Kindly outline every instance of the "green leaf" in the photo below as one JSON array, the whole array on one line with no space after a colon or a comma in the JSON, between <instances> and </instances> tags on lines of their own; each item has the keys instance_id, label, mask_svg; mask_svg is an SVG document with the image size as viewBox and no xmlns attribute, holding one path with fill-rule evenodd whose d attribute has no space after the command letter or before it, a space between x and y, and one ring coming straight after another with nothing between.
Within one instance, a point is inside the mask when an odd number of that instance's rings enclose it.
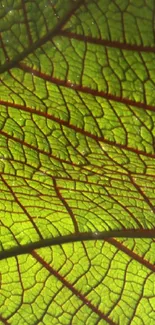
<instances>
[{"instance_id":1,"label":"green leaf","mask_svg":"<svg viewBox=\"0 0 155 325\"><path fill-rule=\"evenodd\" d=\"M155 78L154 74L155 46L154 1L134 0L52 0L22 1L2 0L0 6L0 72L1 76L0 93L0 325L155 325L155 319L155 133Z\"/></svg>"}]
</instances>

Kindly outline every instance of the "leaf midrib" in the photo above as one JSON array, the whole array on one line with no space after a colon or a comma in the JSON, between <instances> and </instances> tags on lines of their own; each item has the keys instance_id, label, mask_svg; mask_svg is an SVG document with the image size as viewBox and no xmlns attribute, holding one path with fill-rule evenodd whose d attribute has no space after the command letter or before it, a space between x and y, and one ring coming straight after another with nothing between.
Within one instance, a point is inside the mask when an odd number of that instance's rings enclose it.
<instances>
[{"instance_id":1,"label":"leaf midrib","mask_svg":"<svg viewBox=\"0 0 155 325\"><path fill-rule=\"evenodd\" d=\"M63 236L61 236L53 238L53 237L46 239L42 239L38 241L20 246L16 246L5 250L0 252L0 260L7 258L30 253L34 250L50 246L54 246L59 245L70 243L85 241L98 240L106 240L116 245L116 240L113 238L150 238L155 238L155 229L140 229L142 230L136 229L127 229L125 230L114 230L99 232L98 231L94 232L85 232L77 234L71 234ZM128 252L133 258L133 252L131 251L127 248L125 248L125 252ZM117 246L118 244L120 250L122 246L122 244L117 242ZM136 260L137 259L143 260L141 257L136 254L137 256ZM155 265L153 265L153 269L155 272ZM148 263L150 262L145 261ZM135 257L135 252L134 255Z\"/></svg>"}]
</instances>

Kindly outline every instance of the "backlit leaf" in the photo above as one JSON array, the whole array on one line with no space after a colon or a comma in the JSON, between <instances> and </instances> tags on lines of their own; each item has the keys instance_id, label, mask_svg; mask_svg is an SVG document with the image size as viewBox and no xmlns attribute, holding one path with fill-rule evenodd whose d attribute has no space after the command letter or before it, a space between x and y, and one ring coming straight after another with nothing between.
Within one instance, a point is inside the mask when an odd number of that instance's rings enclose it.
<instances>
[{"instance_id":1,"label":"backlit leaf","mask_svg":"<svg viewBox=\"0 0 155 325\"><path fill-rule=\"evenodd\" d=\"M0 5L0 73L1 77L0 90L0 325L155 325L155 115L155 76L154 72L155 50L155 34L154 1L136 0L34 0L1 0Z\"/></svg>"}]
</instances>

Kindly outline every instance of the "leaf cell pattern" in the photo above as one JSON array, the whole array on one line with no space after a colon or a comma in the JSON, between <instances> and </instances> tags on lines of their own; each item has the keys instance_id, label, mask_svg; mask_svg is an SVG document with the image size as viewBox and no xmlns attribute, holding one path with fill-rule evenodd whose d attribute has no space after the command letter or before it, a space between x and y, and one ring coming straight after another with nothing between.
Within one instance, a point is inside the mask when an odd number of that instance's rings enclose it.
<instances>
[{"instance_id":1,"label":"leaf cell pattern","mask_svg":"<svg viewBox=\"0 0 155 325\"><path fill-rule=\"evenodd\" d=\"M154 1L136 0L97 0L53 0L23 1L2 0L0 6L0 136L0 325L155 325L155 319L155 175L155 81L154 72L155 50L155 14Z\"/></svg>"}]
</instances>

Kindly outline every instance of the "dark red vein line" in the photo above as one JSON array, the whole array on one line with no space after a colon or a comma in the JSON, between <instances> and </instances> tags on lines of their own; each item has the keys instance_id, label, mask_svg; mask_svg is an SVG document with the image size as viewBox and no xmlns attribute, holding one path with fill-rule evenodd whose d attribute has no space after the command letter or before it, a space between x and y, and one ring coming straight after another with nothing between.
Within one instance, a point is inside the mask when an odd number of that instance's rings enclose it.
<instances>
[{"instance_id":1,"label":"dark red vein line","mask_svg":"<svg viewBox=\"0 0 155 325\"><path fill-rule=\"evenodd\" d=\"M0 321L2 321L4 325L10 325L10 323L8 323L8 322L4 317L0 315Z\"/></svg>"},{"instance_id":2,"label":"dark red vein line","mask_svg":"<svg viewBox=\"0 0 155 325\"><path fill-rule=\"evenodd\" d=\"M138 179L141 180L146 180L146 176L148 180L149 181L153 182L154 180L151 178L155 178L155 175L147 173L143 174L139 172L125 173L119 171L110 173L111 172L104 167L105 174L104 175L106 178L107 179L113 180L117 180L121 182L124 181L127 183L131 183L130 182L127 177L126 179L116 177L115 175L119 175L128 177L129 174L133 175L133 177L135 177L139 176ZM91 184L98 186L102 186L104 185L103 178L99 180L102 181L98 183L94 183L87 180L88 181L83 181L79 179L73 178L68 176L68 177L62 176L64 177L58 176L54 176L54 177L56 180L63 179L67 181L75 181L84 183ZM24 161L16 160L18 159L4 158L3 156L3 160L12 161L14 162L15 161L23 165L23 164L33 169L33 173L34 173L34 169L49 176L51 176L50 170L46 170L32 167L33 166L29 164ZM83 169L88 171L94 174L98 173L92 170L88 169L87 169L83 167ZM10 175L15 176L15 174L7 173L5 171L5 175ZM99 167L97 164L97 166L93 164L90 166ZM151 188L152 190L152 187L147 186L147 188ZM24 177L25 178L25 179L29 179L31 178ZM23 177L18 175L18 177L24 178ZM77 165L75 166L79 168L79 165ZM104 176L101 173L100 176ZM67 164L66 160L65 163ZM0 132L1 134L1 130Z\"/></svg>"},{"instance_id":3,"label":"dark red vein line","mask_svg":"<svg viewBox=\"0 0 155 325\"><path fill-rule=\"evenodd\" d=\"M25 2L25 0L21 0L21 2L23 10L25 20L25 24L26 26L27 32L29 43L29 45L33 45L31 44L33 43L31 34L28 21L26 9Z\"/></svg>"},{"instance_id":4,"label":"dark red vein line","mask_svg":"<svg viewBox=\"0 0 155 325\"><path fill-rule=\"evenodd\" d=\"M80 41L87 42L94 44L96 44L114 48L122 49L131 51L135 51L150 52L155 53L155 46L146 46L133 44L125 43L121 43L117 41L113 41L104 39L94 38L91 36L87 35L82 35L70 32L63 30L62 30L56 34L58 35L70 38L71 39L76 39Z\"/></svg>"},{"instance_id":5,"label":"dark red vein line","mask_svg":"<svg viewBox=\"0 0 155 325\"><path fill-rule=\"evenodd\" d=\"M137 314L139 314L139 310L142 308L138 306L142 305L141 304L142 299L143 301L144 296L146 297L144 292L145 290L146 284L148 281L150 274L147 274L145 278L143 280L142 289L136 302L134 307L132 311L132 314L130 318L130 324L134 323L136 318L137 318ZM129 308L130 306L128 302Z\"/></svg>"},{"instance_id":6,"label":"dark red vein line","mask_svg":"<svg viewBox=\"0 0 155 325\"><path fill-rule=\"evenodd\" d=\"M29 54L34 52L35 50L43 45L50 39L57 35L58 32L67 22L77 9L83 4L84 0L81 0L77 1L73 1L72 4L72 8L68 11L66 15L64 15L60 21L58 21L57 25L50 31L44 36L22 52L18 55L12 60L0 66L0 73L2 73L14 67L22 60L28 56Z\"/></svg>"},{"instance_id":7,"label":"dark red vein line","mask_svg":"<svg viewBox=\"0 0 155 325\"><path fill-rule=\"evenodd\" d=\"M37 253L35 252L31 252L32 256L45 268L49 271L49 273L56 277L62 284L66 287L86 305L95 313L102 319L104 319L108 324L112 325L116 325L114 322L101 311L95 306L81 293L71 284L59 273L56 271Z\"/></svg>"},{"instance_id":8,"label":"dark red vein line","mask_svg":"<svg viewBox=\"0 0 155 325\"><path fill-rule=\"evenodd\" d=\"M9 185L5 179L2 175L2 174L0 175L3 182L8 189L12 195L15 201L18 205L28 218L36 231L40 238L41 239L43 239L43 237L40 231L37 227L32 218L28 212L19 200L16 195L13 191L11 187L10 185L9 187Z\"/></svg>"},{"instance_id":9,"label":"dark red vein line","mask_svg":"<svg viewBox=\"0 0 155 325\"><path fill-rule=\"evenodd\" d=\"M136 253L129 249L121 243L117 241L117 240L113 238L108 238L110 239L104 239L108 242L113 245L117 248L122 251L129 256L137 261L141 264L145 266L152 271L155 272L155 265L151 264L151 263L140 256Z\"/></svg>"},{"instance_id":10,"label":"dark red vein line","mask_svg":"<svg viewBox=\"0 0 155 325\"><path fill-rule=\"evenodd\" d=\"M6 61L8 62L9 61L9 57L3 42L2 36L0 34L0 37L1 47L5 56Z\"/></svg>"},{"instance_id":11,"label":"dark red vein line","mask_svg":"<svg viewBox=\"0 0 155 325\"><path fill-rule=\"evenodd\" d=\"M135 181L134 178L130 175L129 174L129 178L131 182L136 189L144 200L151 209L154 214L155 212L155 207L151 202L149 199L138 185Z\"/></svg>"},{"instance_id":12,"label":"dark red vein line","mask_svg":"<svg viewBox=\"0 0 155 325\"><path fill-rule=\"evenodd\" d=\"M69 128L74 130L74 131L79 133L83 135L93 139L98 142L100 142L113 146L117 147L120 149L122 149L133 152L139 155L141 155L140 154L148 157L155 158L155 153L148 153L141 150L138 150L134 148L124 145L117 143L113 141L110 141L106 139L102 136L102 137L97 136L74 125L73 125L68 122L47 113L36 110L29 107L25 107L21 105L17 104L18 105L12 103L8 103L4 101L0 101L0 102L2 105L6 105L16 109L20 109L24 111L26 111L32 114L36 114L36 115L44 117L49 119ZM66 162L58 158L54 158L60 161ZM6 134L5 132L1 131L0 132L1 134L2 132ZM23 141L21 142L26 145ZM35 148L32 145L33 149ZM18 138L14 138L12 139L16 139Z\"/></svg>"},{"instance_id":13,"label":"dark red vein line","mask_svg":"<svg viewBox=\"0 0 155 325\"><path fill-rule=\"evenodd\" d=\"M151 105L147 105L146 103L136 102L127 98L123 98L112 94L105 93L104 91L100 91L84 86L79 85L65 80L63 80L53 77L29 67L25 64L24 63L20 63L19 62L18 67L22 69L23 71L28 72L43 79L53 83L57 85L66 87L83 93L90 94L97 97L102 97L108 100L111 100L128 105L134 106L138 108L142 108L148 110L155 111L155 106Z\"/></svg>"},{"instance_id":14,"label":"dark red vein line","mask_svg":"<svg viewBox=\"0 0 155 325\"><path fill-rule=\"evenodd\" d=\"M57 237L53 238L53 237L45 239L44 239L31 243L20 246L16 246L6 250L0 252L0 260L20 255L27 254L31 253L33 250L42 248L50 246L60 245L70 243L86 241L97 240L103 240L115 237L116 238L135 238L133 239L140 238L155 238L155 228L153 229L145 229L141 230L137 229L121 230L114 230L99 232L98 231L94 232L85 232L77 234L71 234L63 236L64 235Z\"/></svg>"},{"instance_id":15,"label":"dark red vein line","mask_svg":"<svg viewBox=\"0 0 155 325\"><path fill-rule=\"evenodd\" d=\"M84 166L81 166L72 162L67 161L60 158L56 157L49 152L47 152L41 149L37 148L34 146L25 142L24 141L10 135L5 132L0 130L0 134L6 137L7 138L19 143L23 146L29 147L28 148L36 151L47 156L56 160L62 163L68 164L79 168Z\"/></svg>"},{"instance_id":16,"label":"dark red vein line","mask_svg":"<svg viewBox=\"0 0 155 325\"><path fill-rule=\"evenodd\" d=\"M126 213L130 216L132 220L134 220L137 225L140 229L143 229L141 224L137 218L136 220L136 218L132 212L127 208L125 204L121 203L122 198L121 196L121 200L117 200L116 197L117 196L110 195L112 194L108 191L107 187L108 189L108 186L105 186L106 194L107 192L108 197L110 197L112 201L116 202L116 204L118 204L123 210L124 212L124 209ZM120 220L119 218L118 222ZM114 188L116 187L111 187Z\"/></svg>"},{"instance_id":17,"label":"dark red vein line","mask_svg":"<svg viewBox=\"0 0 155 325\"><path fill-rule=\"evenodd\" d=\"M55 176L53 177L56 181L63 180L71 184L76 182L79 183L91 185L94 185L96 189L100 189L104 187L105 185L102 179L102 183L98 182L97 183L87 180L82 180L74 178L71 178L63 176ZM51 173L50 170L44 171L44 169L39 169L35 168L38 172L39 173L43 175L43 174L48 176L51 177ZM115 177L108 177L108 180L112 180L122 182L129 183L130 185L130 181L129 180L125 180ZM23 175L18 175L18 179L19 178L27 180L32 180L38 182L40 182L34 178L34 174L31 179L31 177L21 176ZM17 176L16 174L7 172L0 172L0 174L15 177ZM32 168L33 167L29 164L20 161L15 159L15 160L12 161L15 161L21 164L23 163L23 164ZM58 187L64 190L67 190L67 188L65 187L60 186ZM110 185L106 185L106 188L110 188L112 186ZM11 161L13 160L11 159L5 158L5 160ZM90 193L89 191L83 190L82 191ZM99 195L99 192L92 191L94 192L92 193L98 193ZM118 188L113 186L113 188ZM150 187L151 189L153 188L151 187ZM33 172L34 173L34 169ZM77 192L77 189L76 190Z\"/></svg>"},{"instance_id":18,"label":"dark red vein line","mask_svg":"<svg viewBox=\"0 0 155 325\"><path fill-rule=\"evenodd\" d=\"M78 225L75 217L71 209L67 203L66 201L61 194L59 187L58 187L55 179L53 177L53 183L56 194L59 199L62 203L64 207L65 207L69 215L70 216L74 226L75 232L77 235L79 232Z\"/></svg>"}]
</instances>

